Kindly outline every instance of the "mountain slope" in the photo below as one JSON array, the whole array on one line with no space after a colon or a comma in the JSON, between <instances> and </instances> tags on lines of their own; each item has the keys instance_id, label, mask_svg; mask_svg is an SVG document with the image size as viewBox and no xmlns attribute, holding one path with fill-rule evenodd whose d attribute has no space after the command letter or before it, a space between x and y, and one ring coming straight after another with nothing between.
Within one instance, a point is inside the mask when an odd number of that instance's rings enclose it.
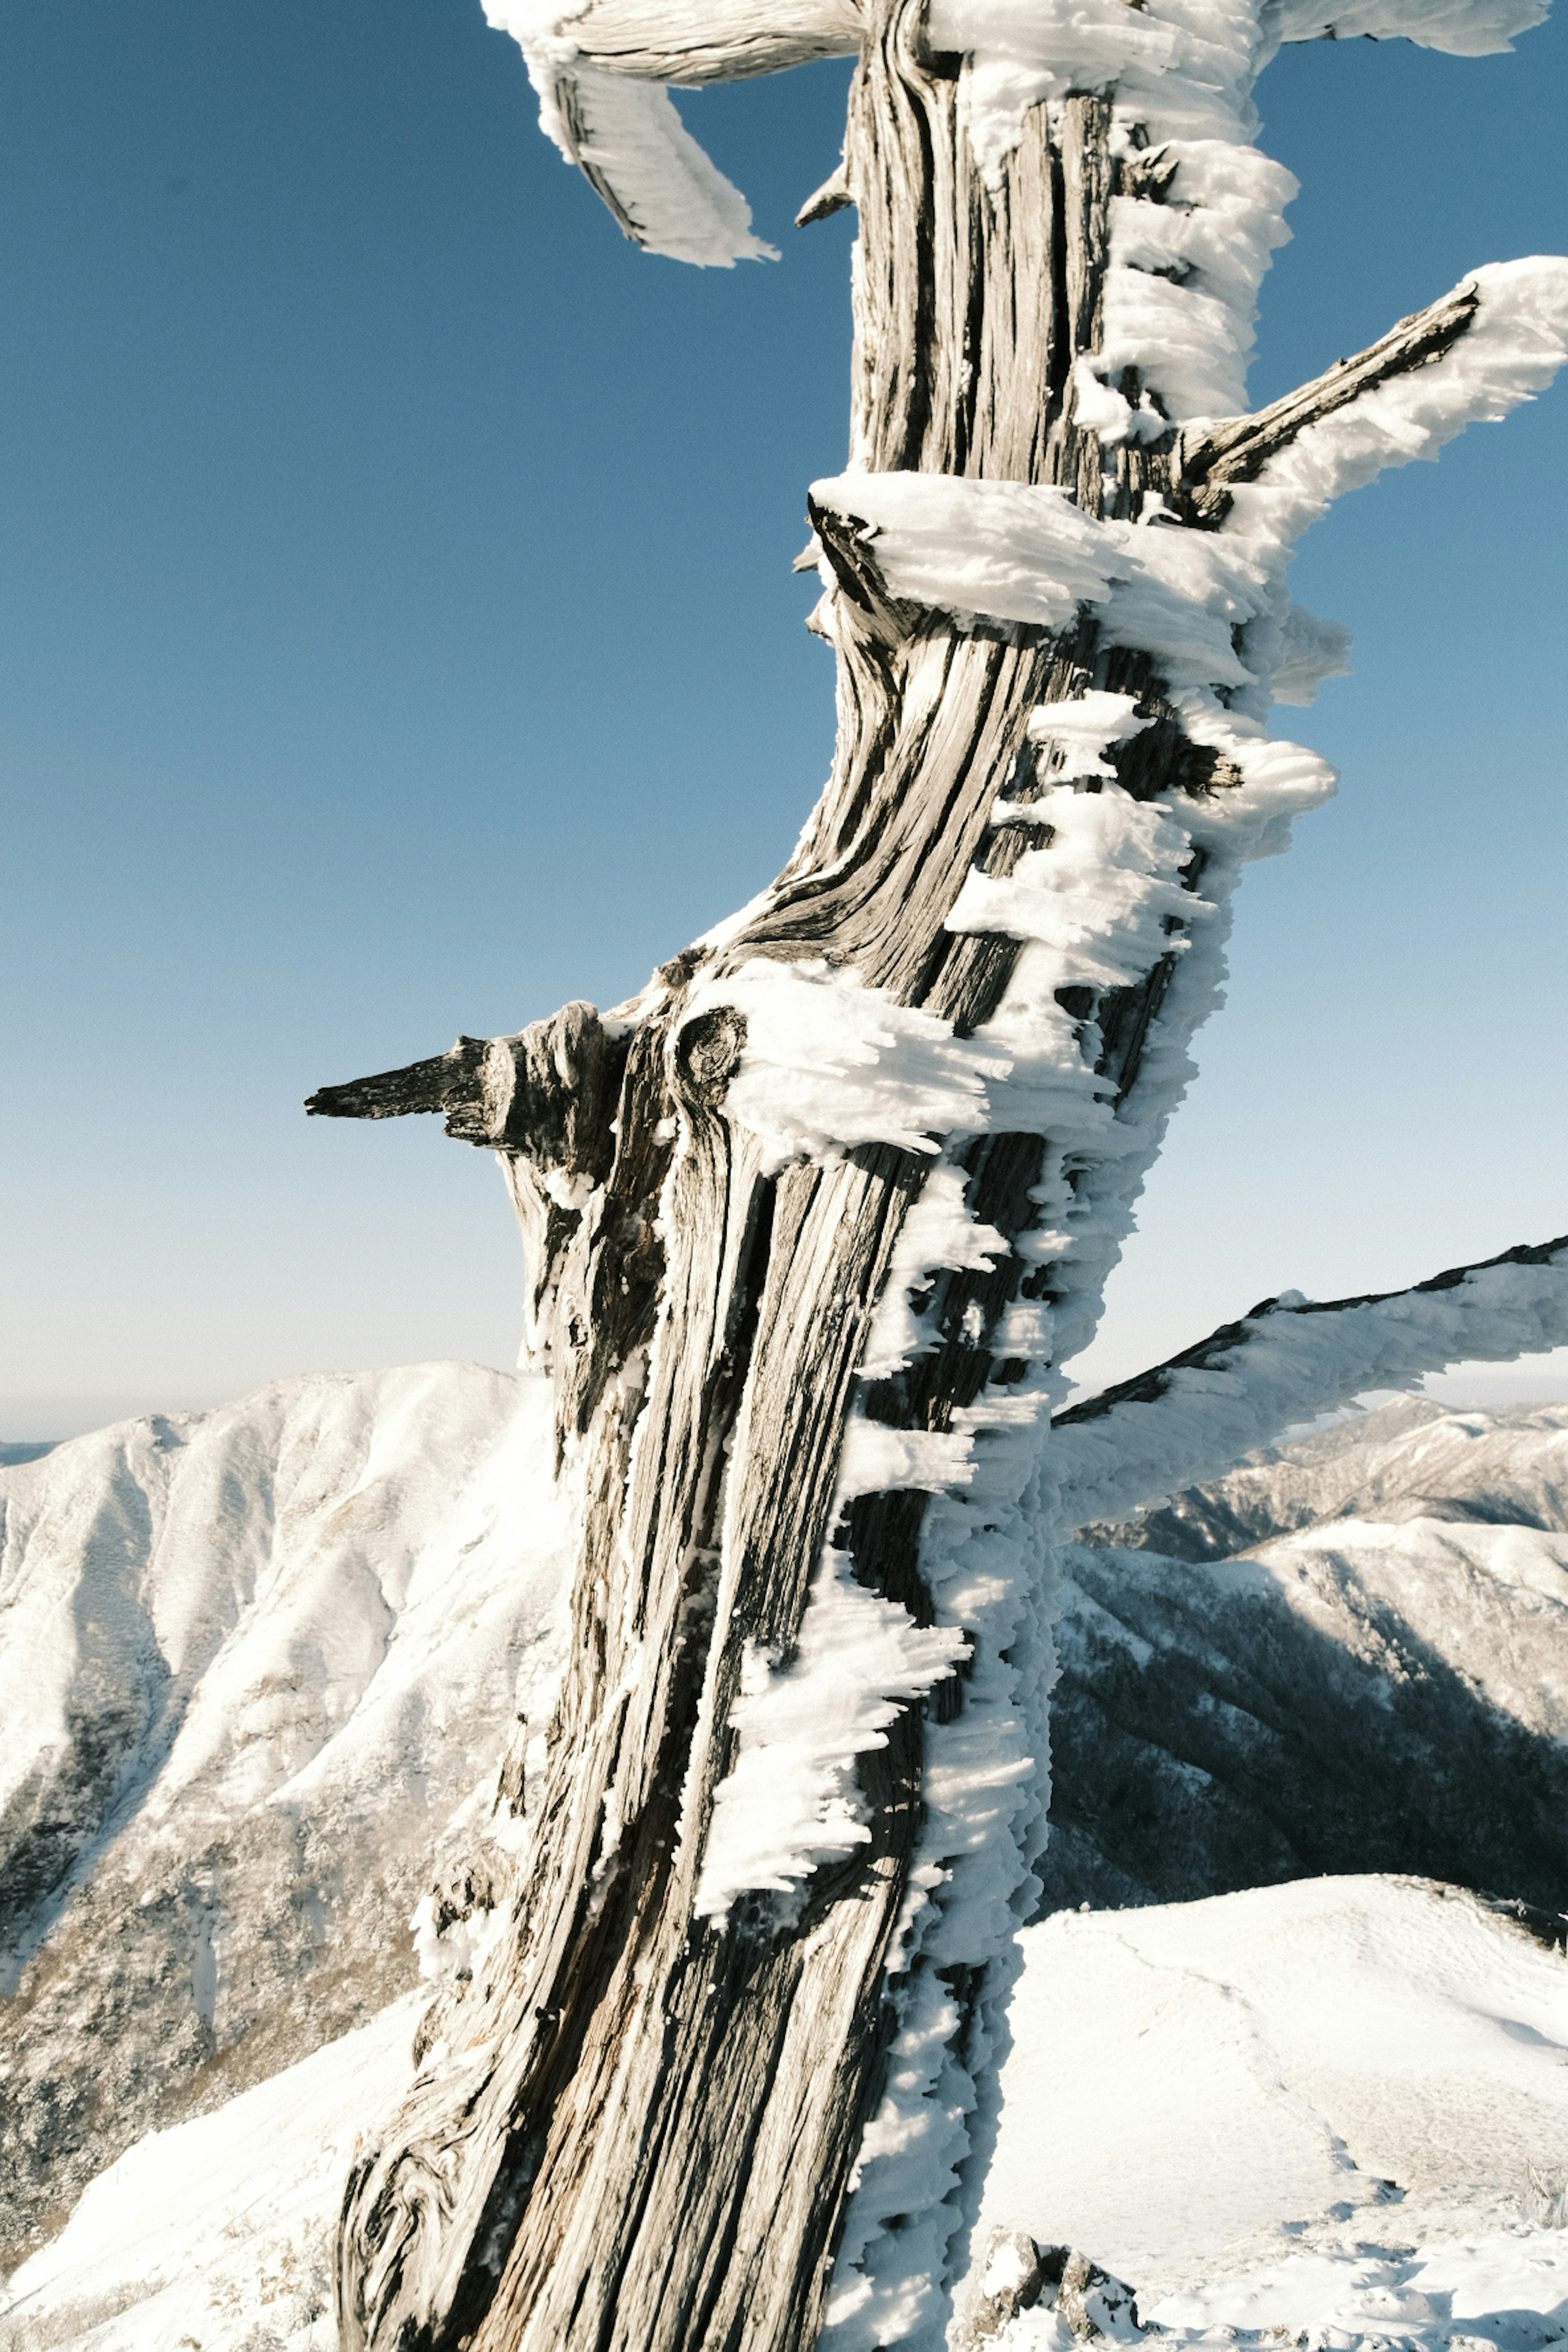
<instances>
[{"instance_id":1,"label":"mountain slope","mask_svg":"<svg viewBox=\"0 0 1568 2352\"><path fill-rule=\"evenodd\" d=\"M282 1381L222 1411L124 1423L0 1473L0 1705L9 1733L0 1761L0 1929L5 1958L7 2093L0 2123L0 2242L15 2253L59 2221L83 2183L146 2128L229 2096L361 2021L417 1979L408 1921L457 1810L489 1815L498 1755L520 1712L543 1727L563 1653L569 1536L552 1486L549 1402L541 1381L453 1364Z\"/></svg>"},{"instance_id":2,"label":"mountain slope","mask_svg":"<svg viewBox=\"0 0 1568 2352\"><path fill-rule=\"evenodd\" d=\"M1407 1870L1568 1910L1568 1406L1461 1412L1407 1399L1279 1448L1123 1527L1087 1528L1068 1553L1053 1717L1053 1828L1043 1908L1184 1900L1322 1872Z\"/></svg>"},{"instance_id":3,"label":"mountain slope","mask_svg":"<svg viewBox=\"0 0 1568 2352\"><path fill-rule=\"evenodd\" d=\"M146 2131L206 2111L362 2024L429 1971L457 1966L496 1850L526 1839L516 1715L541 1739L564 1649L571 1542L552 1486L548 1398L534 1380L453 1364L280 1382L218 1412L125 1423L0 1473L0 1913L6 1961L0 2151L1 2267L58 2229L84 2185ZM1291 1443L1123 1528L1086 1529L1069 1559L1052 1719L1054 1797L1044 1910L1184 1900L1331 1871L1415 1872L1568 1909L1568 1407L1464 1415L1408 1400Z\"/></svg>"}]
</instances>

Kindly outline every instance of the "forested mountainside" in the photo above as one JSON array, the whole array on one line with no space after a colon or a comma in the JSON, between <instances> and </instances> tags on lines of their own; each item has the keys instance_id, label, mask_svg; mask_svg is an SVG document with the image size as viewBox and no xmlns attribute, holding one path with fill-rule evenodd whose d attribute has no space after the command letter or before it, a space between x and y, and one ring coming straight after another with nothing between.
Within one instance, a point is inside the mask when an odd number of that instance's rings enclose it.
<instances>
[{"instance_id":1,"label":"forested mountainside","mask_svg":"<svg viewBox=\"0 0 1568 2352\"><path fill-rule=\"evenodd\" d=\"M1069 1552L1052 1724L1054 1790L1045 1908L1182 1900L1316 1874L1374 1870L1418 1873L1563 1911L1568 1896L1568 1405L1463 1412L1406 1398L1261 1454L1214 1484L1186 1491L1126 1526L1086 1528Z\"/></svg>"}]
</instances>

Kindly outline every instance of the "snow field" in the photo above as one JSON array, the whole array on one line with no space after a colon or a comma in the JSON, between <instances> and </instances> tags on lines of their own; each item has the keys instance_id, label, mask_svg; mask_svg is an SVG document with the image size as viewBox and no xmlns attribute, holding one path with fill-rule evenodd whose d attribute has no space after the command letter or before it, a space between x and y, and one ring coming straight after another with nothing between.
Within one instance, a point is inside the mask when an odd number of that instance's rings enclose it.
<instances>
[{"instance_id":1,"label":"snow field","mask_svg":"<svg viewBox=\"0 0 1568 2352\"><path fill-rule=\"evenodd\" d=\"M1234 2336L1322 2347L1488 2345L1520 2352L1568 2337L1568 2236L1531 2224L1528 2168L1559 2171L1568 2148L1568 1961L1469 1895L1419 1880L1317 1879L1180 1906L1057 1916L1026 1931L996 2153L984 2195L980 2239L999 2225L1080 2247L1139 2290L1139 2315L1158 2338L1177 2346ZM1024 2346L1072 2340L1046 2311L1021 2316L1004 2341Z\"/></svg>"},{"instance_id":2,"label":"snow field","mask_svg":"<svg viewBox=\"0 0 1568 2352\"><path fill-rule=\"evenodd\" d=\"M1343 1878L1303 1882L1191 1905L1057 1917L1024 1931L1022 1969L1005 2023L999 2136L975 2245L1000 2225L1078 2247L1133 2286L1155 2352L1208 2345L1303 2343L1316 2351L1531 2352L1568 2338L1568 2234L1531 2223L1526 2167L1560 2169L1568 2142L1568 1962L1464 1894L1411 1879ZM16 2274L0 2315L4 2352L174 2352L193 2339L208 2352L327 2352L332 2342L329 2240L355 2137L403 2088L416 2002L405 1999L374 2021L205 2118L145 2138L91 2186L62 2235ZM1068 2347L1074 2340L1050 2311L1015 2320L1002 2344Z\"/></svg>"}]
</instances>

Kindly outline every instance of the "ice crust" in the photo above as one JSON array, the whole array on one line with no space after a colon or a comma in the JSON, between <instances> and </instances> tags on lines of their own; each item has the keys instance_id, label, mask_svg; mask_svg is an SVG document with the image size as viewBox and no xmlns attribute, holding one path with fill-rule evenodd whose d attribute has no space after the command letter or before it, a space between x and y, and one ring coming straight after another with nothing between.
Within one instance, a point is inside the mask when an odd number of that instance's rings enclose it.
<instances>
[{"instance_id":1,"label":"ice crust","mask_svg":"<svg viewBox=\"0 0 1568 2352\"><path fill-rule=\"evenodd\" d=\"M697 1916L723 1922L741 1892L798 1894L811 1872L870 1840L867 1811L854 1780L856 1757L886 1743L886 1730L909 1701L924 1696L967 1652L962 1634L949 1628L920 1629L903 1608L857 1585L840 1554L828 1553L819 1566L795 1659L781 1671L777 1658L750 1643L742 1667L742 1696L730 1719L741 1737L738 1762L719 1790L694 1907Z\"/></svg>"},{"instance_id":2,"label":"ice crust","mask_svg":"<svg viewBox=\"0 0 1568 2352\"><path fill-rule=\"evenodd\" d=\"M954 2203L994 2046L1022 1922L1038 1887L1028 1865L1043 1813L1053 1581L1049 1454L1039 1452L1064 1360L1088 1339L1147 1162L1188 1075L1185 1039L1214 1001L1222 973L1223 912L1245 860L1282 845L1290 818L1331 787L1323 763L1189 692L1191 727L1225 746L1235 785L1180 810L1140 805L1104 775L1106 749L1136 730L1136 712L1122 695L1041 709L1032 730L1060 759L1063 782L1017 814L1055 828L1050 849L1027 852L995 898L973 875L951 919L956 928L1005 929L1026 942L996 1017L964 1040L924 1014L901 1013L827 965L769 968L758 958L694 998L694 1011L730 1002L747 1014L747 1038L726 1107L762 1133L770 1155L829 1153L874 1136L936 1153L928 1206L910 1220L866 1360L887 1371L927 1344L911 1303L934 1267L993 1255L1002 1240L969 1217L959 1159L967 1137L993 1127L1047 1138L1040 1223L1023 1247L1057 1265L1055 1306L1019 1301L992 1344L1037 1368L1010 1388L990 1388L942 1434L896 1431L856 1415L846 1433L838 1499L903 1486L930 1494L920 1563L947 1647L912 1655L910 1621L884 1601L864 1607L867 1639L843 1640L844 1570L830 1544L819 1569L794 1659L752 1662L752 1684L736 1710L741 1761L718 1793L700 1900L718 1918L748 1892L793 1908L815 1857L848 1851L861 1827L848 1801L852 1757L880 1738L899 1695L933 1687L965 1647L963 1709L951 1725L927 1719L923 1830L891 1985L898 2022L885 2097L868 2131L836 2268L824 2344L829 2352L941 2336L945 2246L963 2219ZM1146 1066L1153 1116L1116 1109L1094 1068L1099 1035L1062 1010L1058 989L1129 983L1174 952L1187 979L1152 1039ZM987 1965L992 1973L960 2058L952 2045L960 2013L940 1969ZM1180 888L1180 870L1200 849L1205 860L1202 899ZM961 1104L944 1127L936 1095Z\"/></svg>"},{"instance_id":3,"label":"ice crust","mask_svg":"<svg viewBox=\"0 0 1568 2352\"><path fill-rule=\"evenodd\" d=\"M1042 828L1005 877L971 872L947 920L954 931L998 930L1024 943L1001 1007L969 1040L938 1038L915 1017L879 1006L873 1031L852 980L824 966L764 979L757 959L742 974L750 1029L731 1100L780 1154L891 1136L940 1158L931 1257L904 1255L872 1336L869 1361L886 1373L919 1339L912 1300L935 1266L963 1262L952 1188L965 1138L986 1129L1039 1133L1047 1140L1037 1225L1022 1248L1054 1266L1051 1306L1019 1302L992 1344L1037 1368L1011 1390L989 1389L942 1438L849 1424L843 1495L903 1485L931 1494L921 1560L939 1626L963 1630L972 1646L959 1721L927 1725L926 1812L892 1997L900 2016L886 2095L864 2141L823 2338L827 2352L937 2344L944 2326L946 2242L963 2227L966 2152L993 2127L981 2091L1034 1878L1028 1864L1043 1805L1053 1567L1047 1541L1060 1455L1040 1442L1064 1364L1089 1340L1147 1167L1191 1074L1188 1041L1220 996L1229 904L1244 863L1286 846L1291 820L1332 790L1332 772L1313 753L1268 736L1263 723L1277 677L1298 700L1344 661L1344 634L1291 608L1284 583L1290 541L1339 492L1529 394L1568 351L1568 265L1546 261L1479 273L1480 313L1453 354L1382 395L1369 428L1357 405L1302 436L1289 462L1238 499L1224 530L1094 521L1057 491L1003 482L852 473L813 488L816 502L867 530L891 593L951 612L1059 627L1084 604L1099 609L1106 638L1152 651L1190 737L1217 753L1226 782L1205 797L1141 804L1121 788L1105 754L1137 721L1129 698L1106 695L1037 710L1029 730L1055 763L1044 794L1023 804L1000 795L993 818ZM1318 1334L1319 1382L1342 1394L1489 1351L1469 1291L1411 1333L1393 1309L1337 1343ZM1137 1097L1119 1106L1095 1071L1100 1031L1063 1010L1062 992L1133 985L1165 959L1176 975L1147 1040ZM841 1759L795 1744L787 1754L795 1852L845 1832ZM1486 1293L1500 1318L1500 1356L1542 1345L1555 1274L1518 1270ZM1232 1413L1232 1460L1304 1410L1279 1381ZM844 1699L799 1658L778 1667L795 1715L829 1722ZM939 1969L956 1963L991 1970L962 2063L952 2048L960 2014ZM744 1890L744 1840L731 1839L715 1881L717 1916ZM748 1788L769 1785L762 1712L742 1734ZM891 1696L868 1647L859 1712ZM968 1106L944 1130L931 1077L940 1060L945 1089ZM847 1011L837 1065L820 1042L837 1005ZM720 1817L742 1796L733 1783L720 1791ZM757 1892L790 1874L757 1869ZM801 1643L824 1656L809 1619ZM1310 1388L1299 1342L1297 1389ZM1358 1341L1369 1368L1348 1370Z\"/></svg>"},{"instance_id":4,"label":"ice crust","mask_svg":"<svg viewBox=\"0 0 1568 2352\"><path fill-rule=\"evenodd\" d=\"M1273 249L1288 238L1282 210L1297 190L1292 175L1250 145L1258 125L1251 94L1257 75L1285 41L1369 34L1470 56L1501 50L1547 13L1542 0L1357 0L1344 12L1303 0L1152 0L1129 25L1122 0L1053 0L1026 8L1016 0L932 0L928 25L935 46L964 55L959 107L982 172L995 184L1031 106L1096 89L1113 98L1112 142L1125 151L1153 147L1177 170L1163 202L1121 194L1113 198L1111 262L1104 299L1105 339L1079 386L1079 417L1109 441L1158 432L1161 425L1145 404L1151 392L1166 419L1225 415L1245 409L1245 365L1252 344L1258 288ZM1115 382L1127 366L1138 368L1146 390L1141 413L1130 410Z\"/></svg>"},{"instance_id":5,"label":"ice crust","mask_svg":"<svg viewBox=\"0 0 1568 2352\"><path fill-rule=\"evenodd\" d=\"M746 1019L747 1036L741 1066L726 1094L726 1114L762 1137L770 1171L801 1156L825 1157L865 1141L886 1141L920 1153L935 1153L934 1135L986 1124L986 1082L1005 1073L1005 1058L955 1040L950 1022L897 1003L887 991L866 987L857 973L816 958L787 963L758 956L721 980L698 986L689 1000L688 1019L721 1005L735 1007Z\"/></svg>"}]
</instances>

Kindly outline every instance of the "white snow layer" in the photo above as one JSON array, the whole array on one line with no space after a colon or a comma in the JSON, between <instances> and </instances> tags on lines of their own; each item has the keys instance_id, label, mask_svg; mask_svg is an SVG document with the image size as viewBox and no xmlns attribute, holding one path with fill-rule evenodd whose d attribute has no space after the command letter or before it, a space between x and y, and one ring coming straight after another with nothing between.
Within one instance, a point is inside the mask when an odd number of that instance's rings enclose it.
<instances>
[{"instance_id":1,"label":"white snow layer","mask_svg":"<svg viewBox=\"0 0 1568 2352\"><path fill-rule=\"evenodd\" d=\"M552 1412L548 1381L453 1363L376 1372L301 1375L216 1411L129 1422L58 1446L39 1461L0 1472L0 1819L15 1836L31 1811L47 1817L80 1774L72 1755L82 1722L133 1722L118 1780L83 1830L89 1844L103 1822L123 1839L130 1805L147 1832L171 1837L265 1806L290 1811L334 1804L366 1818L468 1793L521 1702L542 1727L565 1654L564 1599L574 1538L552 1475Z\"/></svg>"},{"instance_id":2,"label":"white snow layer","mask_svg":"<svg viewBox=\"0 0 1568 2352\"><path fill-rule=\"evenodd\" d=\"M1282 43L1329 37L1405 38L1420 45L1467 58L1509 50L1515 36L1545 21L1550 0L1345 0L1345 5L1329 8L1319 0L1272 0L1265 11L1265 25L1271 37Z\"/></svg>"},{"instance_id":3,"label":"white snow layer","mask_svg":"<svg viewBox=\"0 0 1568 2352\"><path fill-rule=\"evenodd\" d=\"M411 2046L424 1996L411 1993L384 2010L374 2020L196 2120L148 2135L90 2184L62 2232L15 2273L0 2300L0 2344L9 2352L90 2345L92 2352L333 2352L338 2341L331 2273L332 2233L356 2143L391 2106L412 2077Z\"/></svg>"},{"instance_id":4,"label":"white snow layer","mask_svg":"<svg viewBox=\"0 0 1568 2352\"><path fill-rule=\"evenodd\" d=\"M1568 2335L1568 2235L1532 2221L1530 2179L1561 2179L1568 2131L1568 1963L1466 1895L1409 1879L1311 1880L1184 1906L1055 1917L1022 1933L1023 1968L1006 2020L999 2135L973 2245L977 2263L994 2226L1077 2246L1136 2287L1151 2352L1239 2344L1248 2352L1297 2341L1314 2352L1536 2352ZM353 2144L405 2084L415 2007L409 2001L204 2118L146 2138L91 2186L62 2234L14 2274L0 2315L5 2352L172 2352L194 2341L208 2352L331 2352L330 2240ZM1016 2319L1001 2343L1072 2352L1073 2339L1048 2310Z\"/></svg>"},{"instance_id":5,"label":"white snow layer","mask_svg":"<svg viewBox=\"0 0 1568 2352\"><path fill-rule=\"evenodd\" d=\"M692 991L684 1017L689 1020L717 1005L732 1006L744 1014L748 1032L740 1066L726 1093L725 1113L763 1138L769 1170L802 1156L828 1157L861 1142L879 1140L926 1154L938 1150L931 1136L986 1125L985 1079L1005 1075L1006 1056L955 1040L950 1022L921 1010L900 1005L887 991L866 987L857 973L814 958L787 963L757 955L733 972Z\"/></svg>"},{"instance_id":6,"label":"white snow layer","mask_svg":"<svg viewBox=\"0 0 1568 2352\"><path fill-rule=\"evenodd\" d=\"M1150 1403L1122 1400L1094 1419L1068 1423L1052 1433L1049 1460L1058 1488L1062 1526L1124 1517L1138 1507L1228 1469L1289 1425L1304 1423L1371 1391L1413 1387L1426 1374L1455 1361L1503 1361L1550 1350L1568 1340L1568 1250L1566 1245L1552 1264L1534 1266L1501 1265L1477 1269L1451 1288L1406 1291L1373 1303L1327 1312L1287 1301L1245 1321L1242 1337L1216 1365L1173 1370L1163 1395Z\"/></svg>"},{"instance_id":7,"label":"white snow layer","mask_svg":"<svg viewBox=\"0 0 1568 2352\"><path fill-rule=\"evenodd\" d=\"M841 1555L828 1552L819 1566L795 1655L789 1664L751 1643L742 1667L742 1695L730 1718L740 1736L739 1760L718 1791L694 1907L697 1916L725 1920L737 1895L748 1890L798 1896L810 1873L869 1841L871 1832L853 1770L857 1756L886 1744L886 1730L909 1701L924 1696L967 1651L962 1636L943 1628L920 1629L906 1611L856 1584Z\"/></svg>"},{"instance_id":8,"label":"white snow layer","mask_svg":"<svg viewBox=\"0 0 1568 2352\"><path fill-rule=\"evenodd\" d=\"M1079 2247L1139 2290L1139 2313L1157 2341L1303 2342L1312 2347L1489 2345L1523 2352L1568 2334L1568 2235L1530 2226L1529 2167L1562 2177L1568 2124L1568 1961L1468 1895L1420 1881L1373 1877L1310 1880L1181 1906L1055 1917L1024 1931L1025 1963L1011 2011L999 2132L974 2247L999 2226ZM1008 2345L1069 2347L1073 2340L1051 2311L1016 2320Z\"/></svg>"},{"instance_id":9,"label":"white snow layer","mask_svg":"<svg viewBox=\"0 0 1568 2352\"><path fill-rule=\"evenodd\" d=\"M580 165L610 198L627 232L647 250L699 266L729 268L738 259L778 257L777 251L752 233L750 205L685 128L666 88L584 60L570 37L570 20L583 9L563 11L534 0L483 0L488 21L520 42L541 107L541 125L569 163Z\"/></svg>"}]
</instances>

